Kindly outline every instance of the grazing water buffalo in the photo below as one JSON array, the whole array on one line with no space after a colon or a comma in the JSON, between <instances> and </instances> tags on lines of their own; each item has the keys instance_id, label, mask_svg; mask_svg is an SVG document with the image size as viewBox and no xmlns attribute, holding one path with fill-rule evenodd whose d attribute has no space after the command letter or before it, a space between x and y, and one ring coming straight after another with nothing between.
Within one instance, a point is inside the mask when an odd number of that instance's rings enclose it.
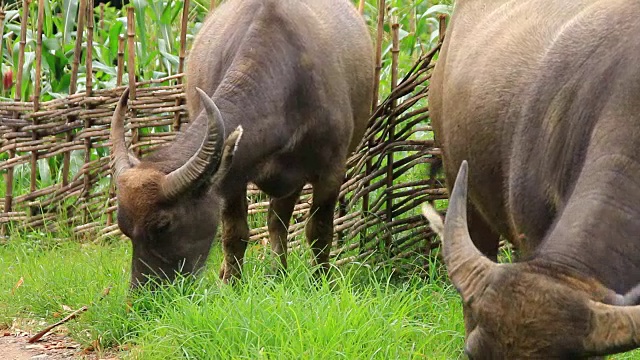
<instances>
[{"instance_id":1,"label":"grazing water buffalo","mask_svg":"<svg viewBox=\"0 0 640 360\"><path fill-rule=\"evenodd\" d=\"M640 309L636 287L640 279L640 2L625 0L458 0L431 83L430 106L437 143L442 147L447 183L453 187L443 233L443 254L450 278L463 299L466 331L466 353L472 359L559 359L593 357L625 351L640 346ZM496 264L499 235L517 245L523 256L514 264Z\"/></svg>"},{"instance_id":2,"label":"grazing water buffalo","mask_svg":"<svg viewBox=\"0 0 640 360\"><path fill-rule=\"evenodd\" d=\"M196 38L188 58L186 96L191 122L171 144L140 160L129 154L125 145L123 121L129 92L123 94L112 119L113 168L118 188L118 226L133 242L132 286L143 283L147 274L171 279L177 271L190 274L201 268L206 259L216 232L219 216L223 226L222 241L224 256L220 277L225 281L239 276L249 236L246 184L253 182L271 197L268 222L271 247L286 268L288 226L295 204L304 185L309 182L313 187L313 201L305 233L318 263L326 270L333 231L333 213L344 175L346 158L361 139L366 127L372 97L374 60L372 41L364 22L349 0L232 0L226 2L207 18Z\"/></svg>"}]
</instances>

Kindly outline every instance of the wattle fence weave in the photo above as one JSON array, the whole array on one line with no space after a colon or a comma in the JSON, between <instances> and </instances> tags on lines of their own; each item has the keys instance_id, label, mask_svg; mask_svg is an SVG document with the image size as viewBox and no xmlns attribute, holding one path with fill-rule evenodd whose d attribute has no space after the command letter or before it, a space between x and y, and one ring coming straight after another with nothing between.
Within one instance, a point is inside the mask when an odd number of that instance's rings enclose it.
<instances>
[{"instance_id":1,"label":"wattle fence weave","mask_svg":"<svg viewBox=\"0 0 640 360\"><path fill-rule=\"evenodd\" d=\"M4 200L0 202L0 228L4 235L17 231L46 231L61 234L71 228L71 235L80 239L98 241L121 235L116 224L115 190L109 166L109 129L111 117L118 100L127 84L133 84L126 125L128 141L137 154L142 156L155 148L172 140L179 128L188 122L185 103L182 73L151 81L136 81L132 68L128 66L129 78L125 77L125 65L134 61L125 62L123 50L118 65L119 80L116 88L93 90L89 78L85 91L42 103L36 95L33 101L6 101L0 103L0 153L7 154L0 163L0 171L4 176ZM332 254L338 264L363 260L379 262L425 254L438 245L420 213L420 204L448 198L442 179L435 177L430 168L439 163L440 150L434 146L426 98L435 54L439 49L441 42L427 53L421 56L410 71L400 75L394 62L391 94L379 104L375 104L365 138L348 162L348 170L335 216L335 241ZM266 243L268 235L265 215L268 210L268 198L251 184L248 189L251 232L251 241ZM310 206L311 193L308 185L296 207L290 229L290 246L293 250L304 242L302 235ZM53 177L40 166L45 161L58 169ZM91 64L91 50L86 50L84 63ZM92 30L92 13L87 18L87 32ZM185 58L183 48L180 55L181 69ZM129 41L133 42L134 34L130 33Z\"/></svg>"}]
</instances>

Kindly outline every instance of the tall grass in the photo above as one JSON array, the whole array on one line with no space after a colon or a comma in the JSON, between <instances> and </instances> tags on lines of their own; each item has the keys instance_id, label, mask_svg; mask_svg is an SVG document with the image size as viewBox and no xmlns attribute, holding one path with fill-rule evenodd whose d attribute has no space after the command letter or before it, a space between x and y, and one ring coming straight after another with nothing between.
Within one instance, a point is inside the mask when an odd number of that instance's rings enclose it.
<instances>
[{"instance_id":1,"label":"tall grass","mask_svg":"<svg viewBox=\"0 0 640 360\"><path fill-rule=\"evenodd\" d=\"M10 323L14 318L44 319L51 322L66 314L65 307L78 308L97 299L103 288L112 285L111 294L69 325L70 334L86 346L97 339L101 347L130 349L122 356L140 359L204 359L209 358L292 359L410 359L414 358L449 359L459 356L462 343L462 324L460 303L454 290L441 277L441 272L434 268L430 279L413 278L402 282L396 281L390 271L374 271L358 263L334 271L330 277L317 279L306 261L308 254L292 253L288 275L281 277L269 277L269 267L257 257L264 254L257 247L250 251L243 281L233 286L221 286L212 264L219 264L219 249L215 249L207 270L197 278L182 278L162 291L148 291L132 295L126 292L131 247L123 242L99 245L58 242L43 236L29 239L13 239L0 248L0 268L5 271L0 279L0 322ZM23 285L13 290L20 277L24 279Z\"/></svg>"}]
</instances>

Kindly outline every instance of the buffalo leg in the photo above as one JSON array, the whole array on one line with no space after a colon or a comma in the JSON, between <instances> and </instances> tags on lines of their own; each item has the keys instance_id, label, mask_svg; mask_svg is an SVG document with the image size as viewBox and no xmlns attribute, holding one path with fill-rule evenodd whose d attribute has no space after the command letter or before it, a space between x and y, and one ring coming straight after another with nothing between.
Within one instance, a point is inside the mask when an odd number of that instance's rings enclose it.
<instances>
[{"instance_id":1,"label":"buffalo leg","mask_svg":"<svg viewBox=\"0 0 640 360\"><path fill-rule=\"evenodd\" d=\"M287 269L287 238L290 221L295 206L300 194L301 188L290 195L282 198L272 198L270 201L270 205L268 217L268 221L269 239L271 244L271 248L274 254L278 256L283 269Z\"/></svg>"},{"instance_id":2,"label":"buffalo leg","mask_svg":"<svg viewBox=\"0 0 640 360\"><path fill-rule=\"evenodd\" d=\"M247 221L247 216L248 206L245 192L239 192L238 195L226 199L222 212L222 222L223 226L222 243L224 259L220 271L220 277L226 284L233 278L240 278L244 255L248 244L249 236L249 229Z\"/></svg>"},{"instance_id":3,"label":"buffalo leg","mask_svg":"<svg viewBox=\"0 0 640 360\"><path fill-rule=\"evenodd\" d=\"M468 225L471 238L478 249L486 256L494 261L497 261L497 257L499 246L500 235L494 232L493 230L484 219L480 213L472 205L468 207Z\"/></svg>"},{"instance_id":4,"label":"buffalo leg","mask_svg":"<svg viewBox=\"0 0 640 360\"><path fill-rule=\"evenodd\" d=\"M305 230L307 240L311 246L314 257L314 265L321 265L321 271L326 272L329 267L329 258L331 245L333 237L333 222L334 210L338 199L341 182L336 180L330 180L325 178L323 183L313 183L313 202L310 210L309 217ZM342 180L342 174L335 178Z\"/></svg>"}]
</instances>

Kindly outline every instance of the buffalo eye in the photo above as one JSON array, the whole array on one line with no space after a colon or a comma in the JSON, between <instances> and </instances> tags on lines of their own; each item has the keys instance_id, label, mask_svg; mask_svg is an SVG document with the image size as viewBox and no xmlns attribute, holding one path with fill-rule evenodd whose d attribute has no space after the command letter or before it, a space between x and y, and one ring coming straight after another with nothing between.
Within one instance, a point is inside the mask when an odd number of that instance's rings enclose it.
<instances>
[{"instance_id":1,"label":"buffalo eye","mask_svg":"<svg viewBox=\"0 0 640 360\"><path fill-rule=\"evenodd\" d=\"M160 234L169 230L170 230L172 223L172 219L171 215L165 212L159 212L154 219L153 223L152 224L153 231Z\"/></svg>"}]
</instances>

